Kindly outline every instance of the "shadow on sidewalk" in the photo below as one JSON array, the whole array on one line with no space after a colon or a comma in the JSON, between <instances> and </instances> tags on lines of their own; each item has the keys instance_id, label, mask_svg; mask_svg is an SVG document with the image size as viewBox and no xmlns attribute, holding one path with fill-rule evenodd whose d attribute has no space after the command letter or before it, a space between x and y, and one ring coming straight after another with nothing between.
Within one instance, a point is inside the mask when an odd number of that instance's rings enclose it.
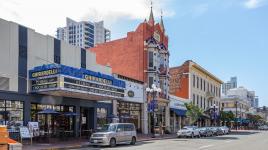
<instances>
[{"instance_id":1,"label":"shadow on sidewalk","mask_svg":"<svg viewBox=\"0 0 268 150\"><path fill-rule=\"evenodd\" d=\"M135 145L123 144L119 144L115 147L111 149L123 148L126 147L126 148L133 147L141 146L141 145L153 143L152 141L138 141ZM100 150L104 148L111 148L108 146L88 146L89 149L96 150Z\"/></svg>"},{"instance_id":2,"label":"shadow on sidewalk","mask_svg":"<svg viewBox=\"0 0 268 150\"><path fill-rule=\"evenodd\" d=\"M249 135L261 133L257 131L233 131L229 134L232 135Z\"/></svg>"}]
</instances>

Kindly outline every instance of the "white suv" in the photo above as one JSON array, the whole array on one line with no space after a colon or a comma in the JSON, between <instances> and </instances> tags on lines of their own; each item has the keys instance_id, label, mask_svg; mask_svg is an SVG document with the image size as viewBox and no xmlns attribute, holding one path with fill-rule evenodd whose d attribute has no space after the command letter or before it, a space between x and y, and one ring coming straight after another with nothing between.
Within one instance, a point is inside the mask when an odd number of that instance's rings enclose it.
<instances>
[{"instance_id":1,"label":"white suv","mask_svg":"<svg viewBox=\"0 0 268 150\"><path fill-rule=\"evenodd\" d=\"M90 144L93 145L109 145L112 147L113 147L120 143L126 143L134 145L136 143L137 135L136 130L134 124L130 123L110 123L112 124L108 124L104 125L100 131L93 134L92 135L90 139Z\"/></svg>"}]
</instances>

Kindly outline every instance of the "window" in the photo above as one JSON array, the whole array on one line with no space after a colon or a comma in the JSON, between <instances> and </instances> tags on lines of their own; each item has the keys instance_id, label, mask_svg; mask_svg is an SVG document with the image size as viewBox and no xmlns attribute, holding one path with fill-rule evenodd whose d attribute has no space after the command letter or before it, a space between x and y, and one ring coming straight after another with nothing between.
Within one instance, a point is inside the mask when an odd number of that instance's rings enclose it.
<instances>
[{"instance_id":1,"label":"window","mask_svg":"<svg viewBox=\"0 0 268 150\"><path fill-rule=\"evenodd\" d=\"M108 123L106 117L107 119L107 113L108 115L107 110L106 108L97 108L97 128L100 127L104 126L103 125Z\"/></svg>"},{"instance_id":2,"label":"window","mask_svg":"<svg viewBox=\"0 0 268 150\"><path fill-rule=\"evenodd\" d=\"M151 88L152 85L154 81L154 78L153 77L149 77L149 87Z\"/></svg>"},{"instance_id":3,"label":"window","mask_svg":"<svg viewBox=\"0 0 268 150\"><path fill-rule=\"evenodd\" d=\"M197 88L199 88L199 77L197 77Z\"/></svg>"},{"instance_id":4,"label":"window","mask_svg":"<svg viewBox=\"0 0 268 150\"><path fill-rule=\"evenodd\" d=\"M200 99L201 109L203 106L203 99L201 95Z\"/></svg>"},{"instance_id":5,"label":"window","mask_svg":"<svg viewBox=\"0 0 268 150\"><path fill-rule=\"evenodd\" d=\"M209 83L207 83L207 91L209 91Z\"/></svg>"},{"instance_id":6,"label":"window","mask_svg":"<svg viewBox=\"0 0 268 150\"><path fill-rule=\"evenodd\" d=\"M149 52L149 68L153 68L154 66L153 60L154 56L153 57L153 52Z\"/></svg>"},{"instance_id":7,"label":"window","mask_svg":"<svg viewBox=\"0 0 268 150\"><path fill-rule=\"evenodd\" d=\"M199 106L199 95L197 95L197 106Z\"/></svg>"},{"instance_id":8,"label":"window","mask_svg":"<svg viewBox=\"0 0 268 150\"><path fill-rule=\"evenodd\" d=\"M23 124L23 111L24 105L22 101L0 100L0 125L7 125L11 126L15 124Z\"/></svg>"},{"instance_id":9,"label":"window","mask_svg":"<svg viewBox=\"0 0 268 150\"><path fill-rule=\"evenodd\" d=\"M206 91L206 84L205 80L203 81L204 83L203 82L204 86L203 90Z\"/></svg>"},{"instance_id":10,"label":"window","mask_svg":"<svg viewBox=\"0 0 268 150\"><path fill-rule=\"evenodd\" d=\"M117 127L117 132L123 132L124 130L124 125L123 124L119 124Z\"/></svg>"},{"instance_id":11,"label":"window","mask_svg":"<svg viewBox=\"0 0 268 150\"><path fill-rule=\"evenodd\" d=\"M200 85L201 83L200 87L201 85L201 91L203 88L203 81L201 77L200 80Z\"/></svg>"},{"instance_id":12,"label":"window","mask_svg":"<svg viewBox=\"0 0 268 150\"><path fill-rule=\"evenodd\" d=\"M130 124L125 124L127 125L123 125L125 126L124 131L134 131L134 126Z\"/></svg>"},{"instance_id":13,"label":"window","mask_svg":"<svg viewBox=\"0 0 268 150\"><path fill-rule=\"evenodd\" d=\"M204 97L203 102L204 103L203 106L204 104L204 109L206 109L206 99Z\"/></svg>"},{"instance_id":14,"label":"window","mask_svg":"<svg viewBox=\"0 0 268 150\"><path fill-rule=\"evenodd\" d=\"M193 75L193 87L195 87L195 75Z\"/></svg>"},{"instance_id":15,"label":"window","mask_svg":"<svg viewBox=\"0 0 268 150\"><path fill-rule=\"evenodd\" d=\"M193 103L195 106L195 94L193 94Z\"/></svg>"}]
</instances>

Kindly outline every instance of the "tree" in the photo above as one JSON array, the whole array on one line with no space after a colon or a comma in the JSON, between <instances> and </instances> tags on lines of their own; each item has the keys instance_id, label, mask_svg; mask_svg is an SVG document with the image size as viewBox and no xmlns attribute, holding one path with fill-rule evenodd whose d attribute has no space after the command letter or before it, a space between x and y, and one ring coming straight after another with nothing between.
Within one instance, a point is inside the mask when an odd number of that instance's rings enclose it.
<instances>
[{"instance_id":1,"label":"tree","mask_svg":"<svg viewBox=\"0 0 268 150\"><path fill-rule=\"evenodd\" d=\"M187 109L186 116L190 118L190 123L191 125L195 124L202 115L203 115L204 111L202 109L195 105L191 103L185 103L185 105Z\"/></svg>"},{"instance_id":2,"label":"tree","mask_svg":"<svg viewBox=\"0 0 268 150\"><path fill-rule=\"evenodd\" d=\"M235 116L232 111L227 112L223 111L221 111L220 114L220 120L224 122L228 122L228 123L236 118L235 117Z\"/></svg>"}]
</instances>

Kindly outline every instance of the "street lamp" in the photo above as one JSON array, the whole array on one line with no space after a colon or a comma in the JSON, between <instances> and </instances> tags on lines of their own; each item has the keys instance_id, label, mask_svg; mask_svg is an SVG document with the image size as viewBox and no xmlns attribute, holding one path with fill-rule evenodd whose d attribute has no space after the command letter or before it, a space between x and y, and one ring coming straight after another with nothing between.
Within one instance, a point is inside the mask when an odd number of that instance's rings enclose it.
<instances>
[{"instance_id":1,"label":"street lamp","mask_svg":"<svg viewBox=\"0 0 268 150\"><path fill-rule=\"evenodd\" d=\"M159 88L154 84L152 84L151 88L149 87L146 88L147 97L147 101L149 105L152 105L152 111L150 111L151 117L152 119L153 117L152 122L152 136L154 139L155 135L155 106L156 104L155 97L158 95L156 94L161 92L161 89ZM149 95L150 93L152 97L152 101L150 103L149 100Z\"/></svg>"},{"instance_id":2,"label":"street lamp","mask_svg":"<svg viewBox=\"0 0 268 150\"><path fill-rule=\"evenodd\" d=\"M216 126L216 113L215 115L216 111L216 104L213 104L213 108L214 114L213 112L214 118L214 126Z\"/></svg>"},{"instance_id":3,"label":"street lamp","mask_svg":"<svg viewBox=\"0 0 268 150\"><path fill-rule=\"evenodd\" d=\"M238 116L237 112L238 114L237 109L238 101L235 102L236 110L236 130L238 130L238 121L237 114Z\"/></svg>"}]
</instances>

